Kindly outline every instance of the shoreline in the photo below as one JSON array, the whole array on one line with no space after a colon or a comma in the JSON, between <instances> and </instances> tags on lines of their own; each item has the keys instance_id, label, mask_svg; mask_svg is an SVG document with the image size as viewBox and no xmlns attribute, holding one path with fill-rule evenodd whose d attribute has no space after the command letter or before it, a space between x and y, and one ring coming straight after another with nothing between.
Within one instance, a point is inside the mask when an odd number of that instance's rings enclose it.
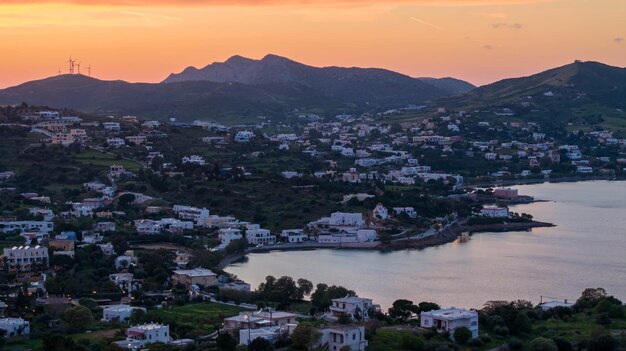
<instances>
[{"instance_id":1,"label":"shoreline","mask_svg":"<svg viewBox=\"0 0 626 351\"><path fill-rule=\"evenodd\" d=\"M275 251L306 251L323 249L340 250L354 250L377 251L385 252L388 251L397 251L409 249L423 249L443 245L455 241L462 233L467 232L473 233L488 232L527 231L533 228L552 227L557 226L551 223L534 221L519 223L492 224L468 226L456 223L446 228L437 234L424 238L402 240L385 244L378 242L354 243L340 245L332 244L321 244L314 242L248 248L245 252L224 257L216 267L217 270L223 270L232 264L244 258L251 253L261 253Z\"/></svg>"},{"instance_id":2,"label":"shoreline","mask_svg":"<svg viewBox=\"0 0 626 351\"><path fill-rule=\"evenodd\" d=\"M622 177L608 176L603 176L599 175L597 176L570 176L555 178L531 179L515 179L499 180L480 182L470 183L468 182L462 185L461 188L492 187L498 187L520 185L530 185L548 183L562 183L571 182L594 181L600 181L604 180L609 181L626 181L626 178Z\"/></svg>"}]
</instances>

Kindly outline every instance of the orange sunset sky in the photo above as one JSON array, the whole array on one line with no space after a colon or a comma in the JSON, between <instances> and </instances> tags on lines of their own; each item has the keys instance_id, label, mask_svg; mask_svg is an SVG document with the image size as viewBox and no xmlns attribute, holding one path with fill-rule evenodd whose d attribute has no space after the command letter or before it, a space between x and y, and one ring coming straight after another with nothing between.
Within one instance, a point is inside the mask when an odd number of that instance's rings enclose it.
<instances>
[{"instance_id":1,"label":"orange sunset sky","mask_svg":"<svg viewBox=\"0 0 626 351\"><path fill-rule=\"evenodd\" d=\"M85 67L91 64L93 76L103 79L119 79L135 82L159 82L171 72L178 72L188 66L202 67L213 61L222 61L235 54L256 58L273 53L315 66L353 66L386 68L413 76L456 77L480 85L508 77L526 75L571 62L576 59L598 61L617 66L626 66L626 0L398 0L379 1L357 0L155 0L0 0L0 40L1 44L0 87L12 86L25 81L56 75L59 68L67 74L67 59L70 54Z\"/></svg>"}]
</instances>

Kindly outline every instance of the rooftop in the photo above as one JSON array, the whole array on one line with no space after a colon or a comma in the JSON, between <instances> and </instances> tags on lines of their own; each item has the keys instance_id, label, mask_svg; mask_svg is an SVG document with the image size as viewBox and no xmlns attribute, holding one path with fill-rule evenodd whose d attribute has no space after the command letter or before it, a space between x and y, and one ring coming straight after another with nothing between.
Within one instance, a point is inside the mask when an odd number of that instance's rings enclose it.
<instances>
[{"instance_id":1,"label":"rooftop","mask_svg":"<svg viewBox=\"0 0 626 351\"><path fill-rule=\"evenodd\" d=\"M192 277L213 276L218 276L210 270L202 268L194 268L196 269L186 270L177 270L173 271L174 274L181 275L186 275Z\"/></svg>"},{"instance_id":2,"label":"rooftop","mask_svg":"<svg viewBox=\"0 0 626 351\"><path fill-rule=\"evenodd\" d=\"M468 318L477 317L477 312L472 310L462 309L451 307L452 308L436 310L421 313L422 316L430 316L434 318L451 320Z\"/></svg>"}]
</instances>

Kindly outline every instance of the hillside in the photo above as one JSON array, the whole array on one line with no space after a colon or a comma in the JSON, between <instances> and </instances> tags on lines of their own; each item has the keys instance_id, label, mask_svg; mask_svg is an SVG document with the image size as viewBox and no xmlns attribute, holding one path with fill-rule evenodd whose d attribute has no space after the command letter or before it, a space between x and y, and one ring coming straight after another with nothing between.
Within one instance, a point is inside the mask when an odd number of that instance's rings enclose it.
<instances>
[{"instance_id":1,"label":"hillside","mask_svg":"<svg viewBox=\"0 0 626 351\"><path fill-rule=\"evenodd\" d=\"M235 83L217 83L205 81L185 82L166 84L130 83L122 81L104 81L80 75L64 75L26 83L0 91L0 104L19 104L23 102L34 105L44 105L99 114L131 114L149 118L161 118L176 117L182 120L191 120L195 118L212 118L225 123L241 123L265 114L283 114L294 107L305 108L343 107L342 103L329 98L305 86L294 84L270 84L254 86Z\"/></svg>"},{"instance_id":2,"label":"hillside","mask_svg":"<svg viewBox=\"0 0 626 351\"><path fill-rule=\"evenodd\" d=\"M239 56L234 56L224 62L217 62L200 69L190 67L177 74L171 74L163 83L191 81L233 82L252 85L275 83L298 83L322 91L331 96L344 100L363 100L371 103L390 100L404 101L408 98L415 100L424 100L460 94L472 89L474 86L466 82L450 78L439 79L427 78L414 78L388 70L373 68L315 67L296 62L287 58L274 55L268 55L259 60L255 60Z\"/></svg>"},{"instance_id":3,"label":"hillside","mask_svg":"<svg viewBox=\"0 0 626 351\"><path fill-rule=\"evenodd\" d=\"M615 67L596 62L586 62L576 61L576 62L526 77L507 79L475 89L459 99L449 99L458 103L475 103L480 104L528 99L528 97L545 96L550 92L562 102L568 103L574 100L584 100L607 105L618 108L626 108L626 68Z\"/></svg>"},{"instance_id":4,"label":"hillside","mask_svg":"<svg viewBox=\"0 0 626 351\"><path fill-rule=\"evenodd\" d=\"M352 112L356 113L381 109L395 108L459 94L473 88L471 84L450 78L438 79L415 79L389 70L333 67L321 68L307 66L279 56L269 55L261 60L253 60L236 56L223 63L214 63L202 69L189 68L179 74L170 75L164 82L155 84L100 80L80 75L62 75L26 83L0 91L0 104L19 104L23 102L34 105L45 105L98 114L131 114L149 118L161 118L176 117L182 120L209 118L228 124L254 121L258 115L268 115L282 119L294 110L321 113Z\"/></svg>"}]
</instances>

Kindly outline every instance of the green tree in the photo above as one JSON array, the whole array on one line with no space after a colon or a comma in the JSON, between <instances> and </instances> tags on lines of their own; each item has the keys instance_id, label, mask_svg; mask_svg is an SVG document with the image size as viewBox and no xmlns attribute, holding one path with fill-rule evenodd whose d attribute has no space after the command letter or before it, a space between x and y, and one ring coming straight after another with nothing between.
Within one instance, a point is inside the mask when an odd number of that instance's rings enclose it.
<instances>
[{"instance_id":1,"label":"green tree","mask_svg":"<svg viewBox=\"0 0 626 351\"><path fill-rule=\"evenodd\" d=\"M226 333L221 333L217 335L216 341L217 349L220 351L234 351L236 348L238 343L230 334Z\"/></svg>"},{"instance_id":2,"label":"green tree","mask_svg":"<svg viewBox=\"0 0 626 351\"><path fill-rule=\"evenodd\" d=\"M71 306L64 311L63 315L63 319L75 328L83 329L93 322L93 317L91 312L88 307L80 306Z\"/></svg>"},{"instance_id":3,"label":"green tree","mask_svg":"<svg viewBox=\"0 0 626 351\"><path fill-rule=\"evenodd\" d=\"M263 338L259 337L255 338L257 339L252 340L252 341L249 345L248 351L273 351L274 347L271 342Z\"/></svg>"},{"instance_id":4,"label":"green tree","mask_svg":"<svg viewBox=\"0 0 626 351\"><path fill-rule=\"evenodd\" d=\"M86 307L93 313L97 313L100 309L99 305L98 304L94 299L88 298L80 298L78 303L82 306Z\"/></svg>"},{"instance_id":5,"label":"green tree","mask_svg":"<svg viewBox=\"0 0 626 351\"><path fill-rule=\"evenodd\" d=\"M542 337L537 337L530 342L529 346L529 350L534 351L558 351L557 345L556 344L553 340Z\"/></svg>"},{"instance_id":6,"label":"green tree","mask_svg":"<svg viewBox=\"0 0 626 351\"><path fill-rule=\"evenodd\" d=\"M317 342L321 338L321 333L314 327L310 325L304 324L299 324L294 330L291 336L293 344L296 349L301 350L308 351L313 343Z\"/></svg>"},{"instance_id":7,"label":"green tree","mask_svg":"<svg viewBox=\"0 0 626 351\"><path fill-rule=\"evenodd\" d=\"M419 312L418 306L414 305L412 301L403 299L399 299L394 301L391 308L389 308L388 312L389 316L395 319L406 319Z\"/></svg>"},{"instance_id":8,"label":"green tree","mask_svg":"<svg viewBox=\"0 0 626 351\"><path fill-rule=\"evenodd\" d=\"M468 328L464 327L458 327L460 328L456 328L453 334L454 340L458 343L462 345L466 345L468 341L472 338L472 333Z\"/></svg>"},{"instance_id":9,"label":"green tree","mask_svg":"<svg viewBox=\"0 0 626 351\"><path fill-rule=\"evenodd\" d=\"M43 349L45 351L65 351L70 350L81 351L85 348L76 343L72 338L59 334L50 334L48 335L44 335L42 339Z\"/></svg>"},{"instance_id":10,"label":"green tree","mask_svg":"<svg viewBox=\"0 0 626 351\"><path fill-rule=\"evenodd\" d=\"M313 289L313 283L307 279L301 278L297 280L297 284L298 300L301 300L306 296L310 295Z\"/></svg>"},{"instance_id":11,"label":"green tree","mask_svg":"<svg viewBox=\"0 0 626 351\"><path fill-rule=\"evenodd\" d=\"M532 323L530 319L525 312L518 312L514 322L514 327L515 333L519 334L520 333L526 334L532 332Z\"/></svg>"}]
</instances>

